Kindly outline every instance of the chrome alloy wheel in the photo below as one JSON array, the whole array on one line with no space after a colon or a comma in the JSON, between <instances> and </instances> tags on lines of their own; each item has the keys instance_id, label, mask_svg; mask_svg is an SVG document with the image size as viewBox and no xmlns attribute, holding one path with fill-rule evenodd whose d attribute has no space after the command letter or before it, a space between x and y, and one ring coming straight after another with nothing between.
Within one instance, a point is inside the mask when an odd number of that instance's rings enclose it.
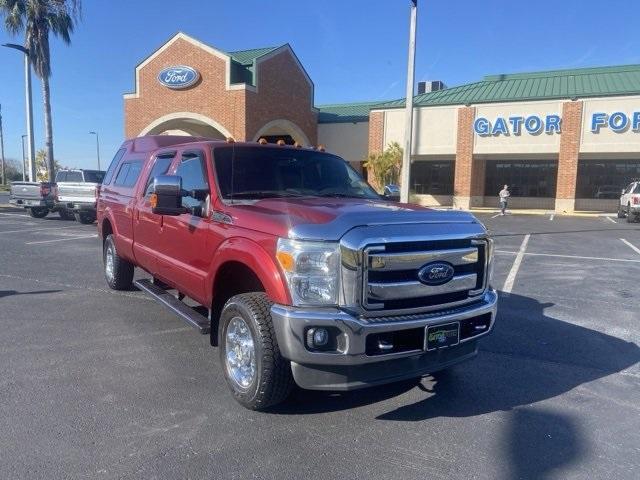
<instances>
[{"instance_id":1,"label":"chrome alloy wheel","mask_svg":"<svg viewBox=\"0 0 640 480\"><path fill-rule=\"evenodd\" d=\"M114 249L113 245L109 245L106 252L105 259L105 273L107 278L109 282L112 282L114 278Z\"/></svg>"},{"instance_id":2,"label":"chrome alloy wheel","mask_svg":"<svg viewBox=\"0 0 640 480\"><path fill-rule=\"evenodd\" d=\"M225 339L226 367L230 377L235 382L237 386L244 390L248 389L253 382L256 372L255 348L252 334L246 322L241 317L237 316L231 319L227 328Z\"/></svg>"}]
</instances>

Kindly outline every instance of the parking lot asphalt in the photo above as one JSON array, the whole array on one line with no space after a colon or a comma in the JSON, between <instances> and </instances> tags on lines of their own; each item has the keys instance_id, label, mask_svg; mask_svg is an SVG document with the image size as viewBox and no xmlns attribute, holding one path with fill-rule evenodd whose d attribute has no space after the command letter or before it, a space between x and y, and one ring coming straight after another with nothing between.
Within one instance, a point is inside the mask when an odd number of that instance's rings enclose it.
<instances>
[{"instance_id":1,"label":"parking lot asphalt","mask_svg":"<svg viewBox=\"0 0 640 480\"><path fill-rule=\"evenodd\" d=\"M498 320L493 334L483 340L478 358L426 379L342 394L298 391L283 405L267 413L249 412L236 403L226 389L216 348L139 291L111 292L102 276L101 249L95 227L59 220L54 214L38 221L17 210L0 210L0 478L38 479L43 478L335 478L586 479L599 478L636 479L640 470L640 282L640 225L609 217L579 218L523 215L480 216L496 240L494 287L501 290Z\"/></svg>"}]
</instances>

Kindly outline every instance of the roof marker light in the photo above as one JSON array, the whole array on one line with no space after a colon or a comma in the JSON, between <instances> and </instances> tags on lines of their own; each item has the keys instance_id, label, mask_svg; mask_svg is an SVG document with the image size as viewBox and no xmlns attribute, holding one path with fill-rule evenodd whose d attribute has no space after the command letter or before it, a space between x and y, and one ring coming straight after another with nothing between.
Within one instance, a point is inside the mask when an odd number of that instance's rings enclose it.
<instances>
[{"instance_id":1,"label":"roof marker light","mask_svg":"<svg viewBox=\"0 0 640 480\"><path fill-rule=\"evenodd\" d=\"M266 145L268 143L266 139L264 138L260 138L258 141L259 144L262 145Z\"/></svg>"},{"instance_id":2,"label":"roof marker light","mask_svg":"<svg viewBox=\"0 0 640 480\"><path fill-rule=\"evenodd\" d=\"M227 143L235 143L235 139L232 137L227 137L226 140Z\"/></svg>"},{"instance_id":3,"label":"roof marker light","mask_svg":"<svg viewBox=\"0 0 640 480\"><path fill-rule=\"evenodd\" d=\"M277 142L278 147L279 146L283 146L285 145L285 141L283 139L279 139Z\"/></svg>"}]
</instances>

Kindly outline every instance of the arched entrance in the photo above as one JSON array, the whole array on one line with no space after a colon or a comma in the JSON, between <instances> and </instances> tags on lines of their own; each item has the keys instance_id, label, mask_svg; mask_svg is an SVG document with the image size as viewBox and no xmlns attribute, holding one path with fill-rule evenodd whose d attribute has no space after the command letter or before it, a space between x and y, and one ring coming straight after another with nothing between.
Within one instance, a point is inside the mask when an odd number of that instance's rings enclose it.
<instances>
[{"instance_id":1,"label":"arched entrance","mask_svg":"<svg viewBox=\"0 0 640 480\"><path fill-rule=\"evenodd\" d=\"M231 136L230 132L220 124L214 120L203 115L190 112L176 112L164 116L157 119L146 127L140 132L139 136L148 135L174 135L197 136L205 137L215 139L225 139Z\"/></svg>"},{"instance_id":2,"label":"arched entrance","mask_svg":"<svg viewBox=\"0 0 640 480\"><path fill-rule=\"evenodd\" d=\"M278 139L282 138L287 143L292 144L295 142L308 147L311 143L301 128L289 120L283 119L278 119L267 123L262 127L254 137L254 141L264 138L271 143L275 143Z\"/></svg>"}]
</instances>

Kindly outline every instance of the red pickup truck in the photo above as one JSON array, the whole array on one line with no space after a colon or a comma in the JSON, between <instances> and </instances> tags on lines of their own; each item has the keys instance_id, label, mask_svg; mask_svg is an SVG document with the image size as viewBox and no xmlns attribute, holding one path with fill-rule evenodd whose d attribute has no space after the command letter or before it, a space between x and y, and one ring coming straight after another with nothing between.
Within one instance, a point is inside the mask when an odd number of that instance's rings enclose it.
<instances>
[{"instance_id":1,"label":"red pickup truck","mask_svg":"<svg viewBox=\"0 0 640 480\"><path fill-rule=\"evenodd\" d=\"M491 331L496 317L497 294L490 286L492 243L484 227L471 214L459 211L440 211L394 202L377 194L343 159L319 149L204 139L195 137L149 136L126 141L113 159L100 190L97 207L98 228L103 242L104 275L111 289L129 289L134 283L199 331L210 335L211 344L219 347L221 369L235 398L248 409L263 409L286 398L294 384L307 389L348 390L412 378L452 366L477 355L477 340ZM133 280L135 266L147 271L151 278Z\"/></svg>"}]
</instances>

